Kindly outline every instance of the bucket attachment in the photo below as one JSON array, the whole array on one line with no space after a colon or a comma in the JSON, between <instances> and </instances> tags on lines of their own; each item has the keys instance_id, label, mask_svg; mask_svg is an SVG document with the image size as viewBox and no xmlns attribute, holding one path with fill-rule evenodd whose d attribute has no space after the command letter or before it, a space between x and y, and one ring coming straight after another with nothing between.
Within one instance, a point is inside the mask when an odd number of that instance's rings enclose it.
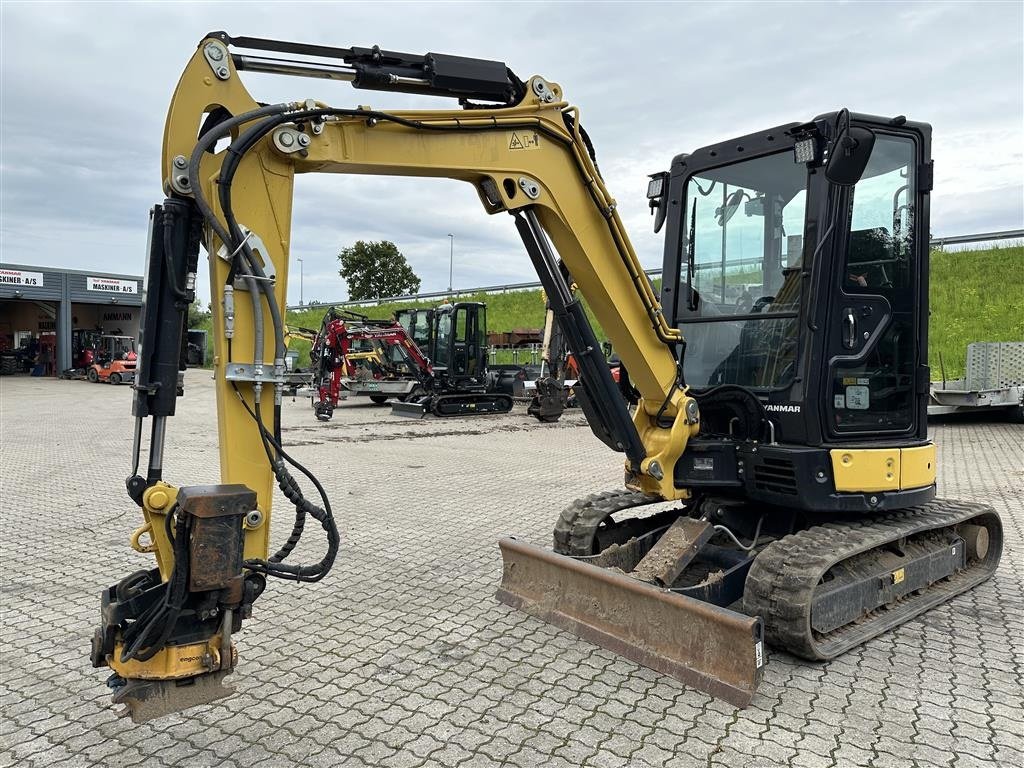
<instances>
[{"instance_id":1,"label":"bucket attachment","mask_svg":"<svg viewBox=\"0 0 1024 768\"><path fill-rule=\"evenodd\" d=\"M643 665L672 677L742 708L748 705L761 679L765 661L762 619L751 617L642 582L619 571L607 569L510 538L499 540L503 561L503 578L496 599Z\"/></svg>"},{"instance_id":2,"label":"bucket attachment","mask_svg":"<svg viewBox=\"0 0 1024 768\"><path fill-rule=\"evenodd\" d=\"M131 718L134 723L140 724L193 707L209 703L228 696L234 692L234 687L223 684L223 679L231 670L205 674L183 680L149 680L133 679L115 690L111 701L116 704L125 704L125 708L120 714Z\"/></svg>"}]
</instances>

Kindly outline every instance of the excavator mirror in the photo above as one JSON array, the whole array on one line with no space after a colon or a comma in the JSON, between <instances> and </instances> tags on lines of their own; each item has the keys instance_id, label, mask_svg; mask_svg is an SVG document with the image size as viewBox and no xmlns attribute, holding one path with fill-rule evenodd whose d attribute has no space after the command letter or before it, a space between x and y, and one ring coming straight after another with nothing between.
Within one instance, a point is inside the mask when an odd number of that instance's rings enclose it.
<instances>
[{"instance_id":1,"label":"excavator mirror","mask_svg":"<svg viewBox=\"0 0 1024 768\"><path fill-rule=\"evenodd\" d=\"M851 126L841 132L832 147L825 170L826 176L830 182L842 186L852 186L860 180L867 166L875 141L875 132L863 127Z\"/></svg>"},{"instance_id":2,"label":"excavator mirror","mask_svg":"<svg viewBox=\"0 0 1024 768\"><path fill-rule=\"evenodd\" d=\"M716 210L719 226L724 226L735 214L743 200L746 194L743 189L737 189L728 196L724 205Z\"/></svg>"}]
</instances>

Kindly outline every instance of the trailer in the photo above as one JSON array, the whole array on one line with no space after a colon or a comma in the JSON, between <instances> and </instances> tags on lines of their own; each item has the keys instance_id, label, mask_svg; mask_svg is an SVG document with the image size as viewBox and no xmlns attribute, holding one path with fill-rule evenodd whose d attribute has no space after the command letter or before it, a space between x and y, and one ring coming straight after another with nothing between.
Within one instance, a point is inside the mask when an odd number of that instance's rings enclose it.
<instances>
[{"instance_id":1,"label":"trailer","mask_svg":"<svg viewBox=\"0 0 1024 768\"><path fill-rule=\"evenodd\" d=\"M961 379L931 382L928 416L933 416L985 410L1006 415L1011 421L1024 422L1024 342L977 342L968 345L966 375Z\"/></svg>"},{"instance_id":2,"label":"trailer","mask_svg":"<svg viewBox=\"0 0 1024 768\"><path fill-rule=\"evenodd\" d=\"M346 400L349 395L367 397L372 401L379 404L391 399L402 401L418 392L422 392L422 388L416 379L377 379L355 376L355 377L341 377L339 397Z\"/></svg>"}]
</instances>

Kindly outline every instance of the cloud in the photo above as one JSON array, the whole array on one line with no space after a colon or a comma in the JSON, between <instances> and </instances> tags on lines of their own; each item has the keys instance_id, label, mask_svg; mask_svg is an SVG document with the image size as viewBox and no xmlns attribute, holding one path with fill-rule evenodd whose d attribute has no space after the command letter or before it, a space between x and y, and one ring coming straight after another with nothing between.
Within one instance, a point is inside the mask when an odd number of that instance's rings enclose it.
<instances>
[{"instance_id":1,"label":"cloud","mask_svg":"<svg viewBox=\"0 0 1024 768\"><path fill-rule=\"evenodd\" d=\"M653 235L644 193L647 173L667 168L675 153L846 106L874 114L899 114L933 123L936 172L931 230L942 235L1024 226L1024 129L1024 13L1020 4L623 3L619 4L352 4L246 3L244 17L238 4L52 4L2 3L2 87L0 159L0 248L3 260L123 272L143 271L148 207L161 200L159 159L164 116L181 68L208 30L338 46L369 45L420 53L434 51L505 60L522 78L538 73L562 85L569 99L580 106L606 179L644 265L661 266L663 238ZM334 261L338 250L360 238L394 240L432 291L448 286L449 232L455 233L455 286L502 283L534 279L509 216L485 216L474 191L466 184L445 180L312 176L297 181L292 240L293 275L302 257L304 298L339 299L345 292ZM436 107L439 100L353 90L343 83L253 75L245 81L260 101L315 98L340 106L368 104L378 108ZM290 280L289 301L299 299L298 280Z\"/></svg>"}]
</instances>

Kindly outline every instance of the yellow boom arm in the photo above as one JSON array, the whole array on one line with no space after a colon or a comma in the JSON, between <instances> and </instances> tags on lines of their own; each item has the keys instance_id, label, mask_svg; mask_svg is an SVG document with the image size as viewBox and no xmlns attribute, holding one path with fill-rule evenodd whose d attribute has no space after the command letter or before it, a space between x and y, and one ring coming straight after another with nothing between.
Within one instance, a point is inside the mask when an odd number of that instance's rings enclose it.
<instances>
[{"instance_id":1,"label":"yellow boom arm","mask_svg":"<svg viewBox=\"0 0 1024 768\"><path fill-rule=\"evenodd\" d=\"M232 186L233 206L240 223L257 235L276 271L275 294L283 312L286 294L294 174L312 172L446 177L473 183L487 213L533 211L621 358L642 398L634 420L647 455L633 482L639 490L669 499L683 495L673 484L673 466L698 425L686 415L686 394L677 388L677 362L669 343L682 341L678 330L667 325L656 296L632 248L610 196L582 139L578 111L565 103L560 86L534 76L521 103L512 107L449 111L410 111L389 113L395 121L358 115L327 115L319 125L309 120L302 132L288 122L260 142L240 161ZM259 107L232 68L226 80L215 76L205 51L206 40L189 62L174 94L165 129L163 161L165 191L176 194L174 179L183 176L174 159L191 157L201 116L220 105L236 116ZM210 275L213 299L222 481L246 484L268 503L271 480L262 450L256 442L237 438L251 427L251 419L223 378L225 351L223 291L230 264L212 257ZM222 153L205 157L199 173L207 199L216 200ZM233 344L235 358L249 353L251 328L238 323ZM235 316L248 317L248 295L235 293ZM265 360L273 360L273 340L267 336ZM222 246L214 241L212 253Z\"/></svg>"}]
</instances>

